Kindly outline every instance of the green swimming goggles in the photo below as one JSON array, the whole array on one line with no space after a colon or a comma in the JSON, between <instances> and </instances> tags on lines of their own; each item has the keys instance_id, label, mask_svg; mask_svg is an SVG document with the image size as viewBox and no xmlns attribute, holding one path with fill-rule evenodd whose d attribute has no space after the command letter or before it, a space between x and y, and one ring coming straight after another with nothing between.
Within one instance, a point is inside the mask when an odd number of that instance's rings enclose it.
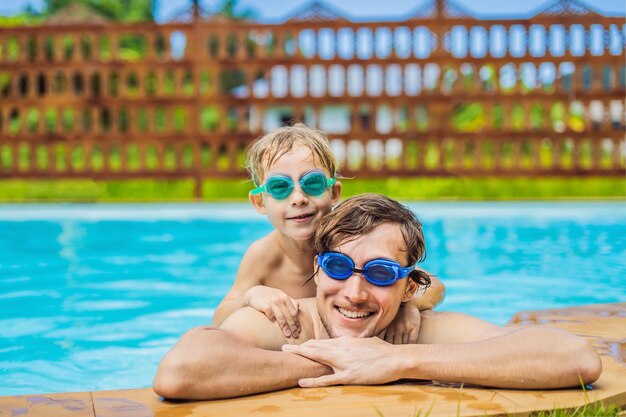
<instances>
[{"instance_id":1,"label":"green swimming goggles","mask_svg":"<svg viewBox=\"0 0 626 417\"><path fill-rule=\"evenodd\" d=\"M268 177L266 183L251 191L251 194L255 195L260 193L265 192L277 200L282 200L288 197L292 193L294 186L294 182L291 177L280 174L273 174ZM300 187L305 194L312 196L319 196L323 194L327 188L331 187L336 183L336 178L327 178L325 174L320 170L314 170L306 173L300 177L299 182Z\"/></svg>"}]
</instances>

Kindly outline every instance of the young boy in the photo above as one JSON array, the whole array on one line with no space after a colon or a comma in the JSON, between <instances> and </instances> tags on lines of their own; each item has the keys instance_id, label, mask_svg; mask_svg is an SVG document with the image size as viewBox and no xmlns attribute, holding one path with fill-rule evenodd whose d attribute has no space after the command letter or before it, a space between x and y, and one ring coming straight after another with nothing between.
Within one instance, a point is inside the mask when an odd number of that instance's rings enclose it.
<instances>
[{"instance_id":1,"label":"young boy","mask_svg":"<svg viewBox=\"0 0 626 417\"><path fill-rule=\"evenodd\" d=\"M297 319L298 303L296 299L315 296L315 282L311 279L315 254L311 241L319 220L337 204L341 195L341 182L337 180L336 162L329 147L328 139L321 131L299 124L294 126L276 129L253 142L247 150L246 167L254 183L258 187L250 192L249 200L259 213L267 216L275 230L252 244L243 257L233 286L215 311L213 323L218 326L233 312L245 306L250 306L262 312L271 320L276 320L286 337L297 337L300 332L300 324ZM416 343L419 329L416 325L420 310L431 309L443 299L444 288L440 281L431 276L432 284L421 296L417 296L405 304L384 336L391 343Z\"/></svg>"}]
</instances>

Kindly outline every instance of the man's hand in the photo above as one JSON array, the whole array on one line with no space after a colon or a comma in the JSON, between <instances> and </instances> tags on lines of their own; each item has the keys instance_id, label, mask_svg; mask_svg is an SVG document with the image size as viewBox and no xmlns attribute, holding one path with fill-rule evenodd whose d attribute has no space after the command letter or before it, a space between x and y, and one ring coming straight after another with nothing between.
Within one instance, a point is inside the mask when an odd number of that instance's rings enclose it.
<instances>
[{"instance_id":1,"label":"man's hand","mask_svg":"<svg viewBox=\"0 0 626 417\"><path fill-rule=\"evenodd\" d=\"M389 343L396 344L413 344L417 343L421 321L421 317L419 309L414 303L408 302L401 305L396 316L386 330L384 339Z\"/></svg>"},{"instance_id":2,"label":"man's hand","mask_svg":"<svg viewBox=\"0 0 626 417\"><path fill-rule=\"evenodd\" d=\"M299 336L301 329L300 323L297 316L299 308L298 302L290 297L284 291L274 288L258 285L248 289L245 294L247 305L263 313L272 321L276 321L281 329L285 337L291 337L296 338Z\"/></svg>"},{"instance_id":3,"label":"man's hand","mask_svg":"<svg viewBox=\"0 0 626 417\"><path fill-rule=\"evenodd\" d=\"M395 362L402 359L393 354L393 346L377 337L364 338L341 337L332 339L318 340L310 340L300 345L283 345L281 349L285 352L293 353L331 367L335 373L315 378L304 378L297 381L300 387L316 387L353 384L368 385L380 384L396 380L394 372Z\"/></svg>"}]
</instances>

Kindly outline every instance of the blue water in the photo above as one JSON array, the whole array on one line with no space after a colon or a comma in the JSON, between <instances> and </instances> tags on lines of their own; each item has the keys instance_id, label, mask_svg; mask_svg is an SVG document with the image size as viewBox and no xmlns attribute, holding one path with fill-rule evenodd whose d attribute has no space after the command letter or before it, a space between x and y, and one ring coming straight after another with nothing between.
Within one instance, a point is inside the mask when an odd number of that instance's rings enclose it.
<instances>
[{"instance_id":1,"label":"blue water","mask_svg":"<svg viewBox=\"0 0 626 417\"><path fill-rule=\"evenodd\" d=\"M148 387L161 358L187 328L211 322L213 311L232 283L240 258L249 244L271 230L269 223L246 204L193 204L181 205L0 205L0 395ZM423 203L411 205L424 222L428 252L425 268L439 276L447 286L447 296L440 310L462 311L502 325L517 311L596 303L626 301L626 203Z\"/></svg>"}]
</instances>

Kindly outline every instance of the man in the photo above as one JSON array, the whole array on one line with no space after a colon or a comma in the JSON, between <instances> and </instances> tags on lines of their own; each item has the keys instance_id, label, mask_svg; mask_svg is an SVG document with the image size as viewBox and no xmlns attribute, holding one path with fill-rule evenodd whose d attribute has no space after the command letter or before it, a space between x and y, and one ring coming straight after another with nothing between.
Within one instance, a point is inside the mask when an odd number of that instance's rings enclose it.
<instances>
[{"instance_id":1,"label":"man","mask_svg":"<svg viewBox=\"0 0 626 417\"><path fill-rule=\"evenodd\" d=\"M218 329L203 327L190 330L163 359L154 381L154 391L167 398L186 399L211 399L232 397L298 386L309 387L342 384L379 384L405 378L457 382L505 388L557 388L578 386L596 381L602 371L599 356L587 342L562 330L542 328L503 328L466 315L454 313L424 312L420 318L418 344L390 344L383 341L386 328L406 301L410 300L419 286L428 284L428 277L414 266L424 258L425 246L420 223L409 209L386 197L378 195L362 195L347 200L322 220L315 236L314 246L317 253L314 278L317 285L316 297L299 300L302 330L298 338L286 338L277 324L255 309L247 308L236 311Z\"/></svg>"}]
</instances>

